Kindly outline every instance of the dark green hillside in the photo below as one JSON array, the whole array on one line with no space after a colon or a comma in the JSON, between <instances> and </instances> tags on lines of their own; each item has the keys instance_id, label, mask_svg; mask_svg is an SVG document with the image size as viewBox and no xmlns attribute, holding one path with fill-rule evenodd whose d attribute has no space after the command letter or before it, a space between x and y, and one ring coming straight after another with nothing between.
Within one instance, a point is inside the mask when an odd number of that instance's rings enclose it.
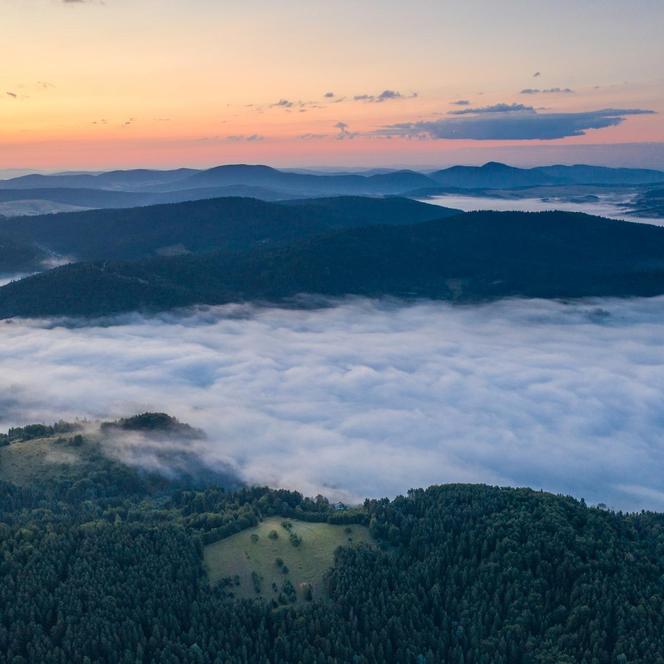
<instances>
[{"instance_id":1,"label":"dark green hillside","mask_svg":"<svg viewBox=\"0 0 664 664\"><path fill-rule=\"evenodd\" d=\"M663 664L664 652L664 517L655 514L623 515L589 508L576 500L532 491L461 485L430 487L393 500L368 500L361 509L338 513L324 498L305 499L297 493L264 489L177 491L154 498L133 492L89 491L83 501L75 491L55 495L4 483L0 488L0 663L87 663L318 664L441 664ZM345 523L351 533L367 523L375 545L340 547L326 579L326 597L298 597L287 573L270 571L278 591L269 588L252 599L234 598L244 579L230 577L211 587L204 564L204 543L219 542L223 554L225 538L271 519L294 523ZM302 575L308 570L307 549L320 550L315 537L331 528L310 528L291 559L302 561ZM258 588L267 580L257 573L251 578Z\"/></svg>"},{"instance_id":2,"label":"dark green hillside","mask_svg":"<svg viewBox=\"0 0 664 664\"><path fill-rule=\"evenodd\" d=\"M279 301L305 292L330 296L356 295L436 298L467 302L510 296L545 297L628 296L650 296L664 293L664 228L607 220L574 213L506 213L480 212L409 226L375 226L346 230L278 248L260 247L248 252L172 257L129 263L74 264L0 288L0 316L93 315L140 309L162 309L198 303L216 304L234 301Z\"/></svg>"},{"instance_id":3,"label":"dark green hillside","mask_svg":"<svg viewBox=\"0 0 664 664\"><path fill-rule=\"evenodd\" d=\"M37 247L31 244L18 241L10 237L7 237L0 234L0 276L20 272L28 272L43 269L41 263L47 256L44 252ZM4 223L0 217L0 224Z\"/></svg>"},{"instance_id":4,"label":"dark green hillside","mask_svg":"<svg viewBox=\"0 0 664 664\"><path fill-rule=\"evenodd\" d=\"M373 224L410 224L458 213L457 211L400 198L367 198L354 197L326 199L320 202L301 201L296 205L271 203L249 198L226 198L116 210L100 210L9 220L2 223L2 233L16 241L45 247L54 252L84 260L132 260L158 254L167 254L207 252L217 249L244 249L260 244L278 244L313 236L336 229Z\"/></svg>"}]
</instances>

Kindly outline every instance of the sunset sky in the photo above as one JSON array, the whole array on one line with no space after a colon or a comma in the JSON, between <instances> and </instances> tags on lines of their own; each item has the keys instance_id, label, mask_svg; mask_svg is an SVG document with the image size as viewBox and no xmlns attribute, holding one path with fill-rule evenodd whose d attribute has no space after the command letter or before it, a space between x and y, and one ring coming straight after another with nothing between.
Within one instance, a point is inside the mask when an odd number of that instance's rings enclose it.
<instances>
[{"instance_id":1,"label":"sunset sky","mask_svg":"<svg viewBox=\"0 0 664 664\"><path fill-rule=\"evenodd\" d=\"M231 162L266 163L281 166L419 166L482 162L493 157L524 164L567 160L664 167L664 2L660 0L506 0L409 0L242 0L0 0L0 62L0 168L89 169L142 166L204 166Z\"/></svg>"}]
</instances>

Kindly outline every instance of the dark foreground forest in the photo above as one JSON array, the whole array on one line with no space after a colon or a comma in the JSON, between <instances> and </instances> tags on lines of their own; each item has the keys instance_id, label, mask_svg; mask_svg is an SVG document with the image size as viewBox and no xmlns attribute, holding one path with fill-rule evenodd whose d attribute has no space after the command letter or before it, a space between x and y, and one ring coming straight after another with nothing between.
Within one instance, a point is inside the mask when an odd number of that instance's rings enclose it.
<instances>
[{"instance_id":1,"label":"dark foreground forest","mask_svg":"<svg viewBox=\"0 0 664 664\"><path fill-rule=\"evenodd\" d=\"M454 484L415 490L393 500L368 500L360 508L340 509L322 498L304 499L299 493L263 488L222 489L218 486L190 488L158 481L115 463L101 462L83 478L67 477L24 486L3 482L0 488L0 661L11 663L244 663L331 663L574 664L664 663L664 516L648 513L629 515L591 507L570 498L532 491ZM274 515L295 520L368 525L376 544L338 548L334 566L326 575L327 599L295 603L281 593L278 601L234 599L232 579L210 586L203 562L203 548ZM4 450L38 436L71 436L71 431L25 429L12 432L0 440ZM83 447L85 439L77 434L53 443Z\"/></svg>"}]
</instances>

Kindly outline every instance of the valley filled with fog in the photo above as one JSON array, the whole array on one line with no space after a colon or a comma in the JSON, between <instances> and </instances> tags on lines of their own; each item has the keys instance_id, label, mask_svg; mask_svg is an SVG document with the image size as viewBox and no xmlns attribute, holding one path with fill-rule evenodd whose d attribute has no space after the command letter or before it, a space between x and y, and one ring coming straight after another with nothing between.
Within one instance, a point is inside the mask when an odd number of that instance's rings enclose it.
<instances>
[{"instance_id":1,"label":"valley filled with fog","mask_svg":"<svg viewBox=\"0 0 664 664\"><path fill-rule=\"evenodd\" d=\"M537 212L554 210L570 212L578 212L606 218L660 226L664 226L664 218L658 217L638 216L630 212L630 204L636 199L634 194L609 193L596 196L594 200L573 200L563 197L540 198L531 196L511 197L484 195L458 194L446 194L421 199L423 202L461 210L465 212L485 210L506 211Z\"/></svg>"},{"instance_id":2,"label":"valley filled with fog","mask_svg":"<svg viewBox=\"0 0 664 664\"><path fill-rule=\"evenodd\" d=\"M463 306L426 302L406 304L387 300L345 299L324 308L299 310L231 305L144 317L136 313L95 322L14 319L1 323L0 413L3 426L66 419L123 416L149 410L166 411L208 433L203 455L210 464L229 463L244 480L353 500L401 493L412 487L445 482L477 482L538 488L570 494L621 509L662 508L661 392L664 385L664 348L661 343L664 298L587 300L571 304L540 300L504 300L485 305Z\"/></svg>"}]
</instances>

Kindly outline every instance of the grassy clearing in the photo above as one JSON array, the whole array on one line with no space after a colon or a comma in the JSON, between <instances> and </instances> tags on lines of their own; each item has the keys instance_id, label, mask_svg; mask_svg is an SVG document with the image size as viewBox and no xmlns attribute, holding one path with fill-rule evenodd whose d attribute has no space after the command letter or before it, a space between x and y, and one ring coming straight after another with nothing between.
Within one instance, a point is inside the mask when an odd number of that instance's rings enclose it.
<instances>
[{"instance_id":1,"label":"grassy clearing","mask_svg":"<svg viewBox=\"0 0 664 664\"><path fill-rule=\"evenodd\" d=\"M274 599L278 601L280 594L284 594L284 585L288 581L293 585L296 601L306 600L310 588L312 599L323 599L326 594L323 581L324 573L333 565L335 548L363 543L374 544L367 527L358 525L345 526L306 522L279 518L269 518L257 526L205 547L204 558L210 582L215 583L224 578L229 577L235 580L232 590L237 597ZM291 533L301 541L296 547L291 540ZM290 531L283 527L282 522L289 522L293 525Z\"/></svg>"},{"instance_id":2,"label":"grassy clearing","mask_svg":"<svg viewBox=\"0 0 664 664\"><path fill-rule=\"evenodd\" d=\"M83 476L87 466L87 450L85 446L79 447L72 445L73 435L65 435L34 439L22 442L15 442L10 445L0 448L0 480L23 486L27 486L44 482L54 478L70 477L77 478Z\"/></svg>"}]
</instances>

